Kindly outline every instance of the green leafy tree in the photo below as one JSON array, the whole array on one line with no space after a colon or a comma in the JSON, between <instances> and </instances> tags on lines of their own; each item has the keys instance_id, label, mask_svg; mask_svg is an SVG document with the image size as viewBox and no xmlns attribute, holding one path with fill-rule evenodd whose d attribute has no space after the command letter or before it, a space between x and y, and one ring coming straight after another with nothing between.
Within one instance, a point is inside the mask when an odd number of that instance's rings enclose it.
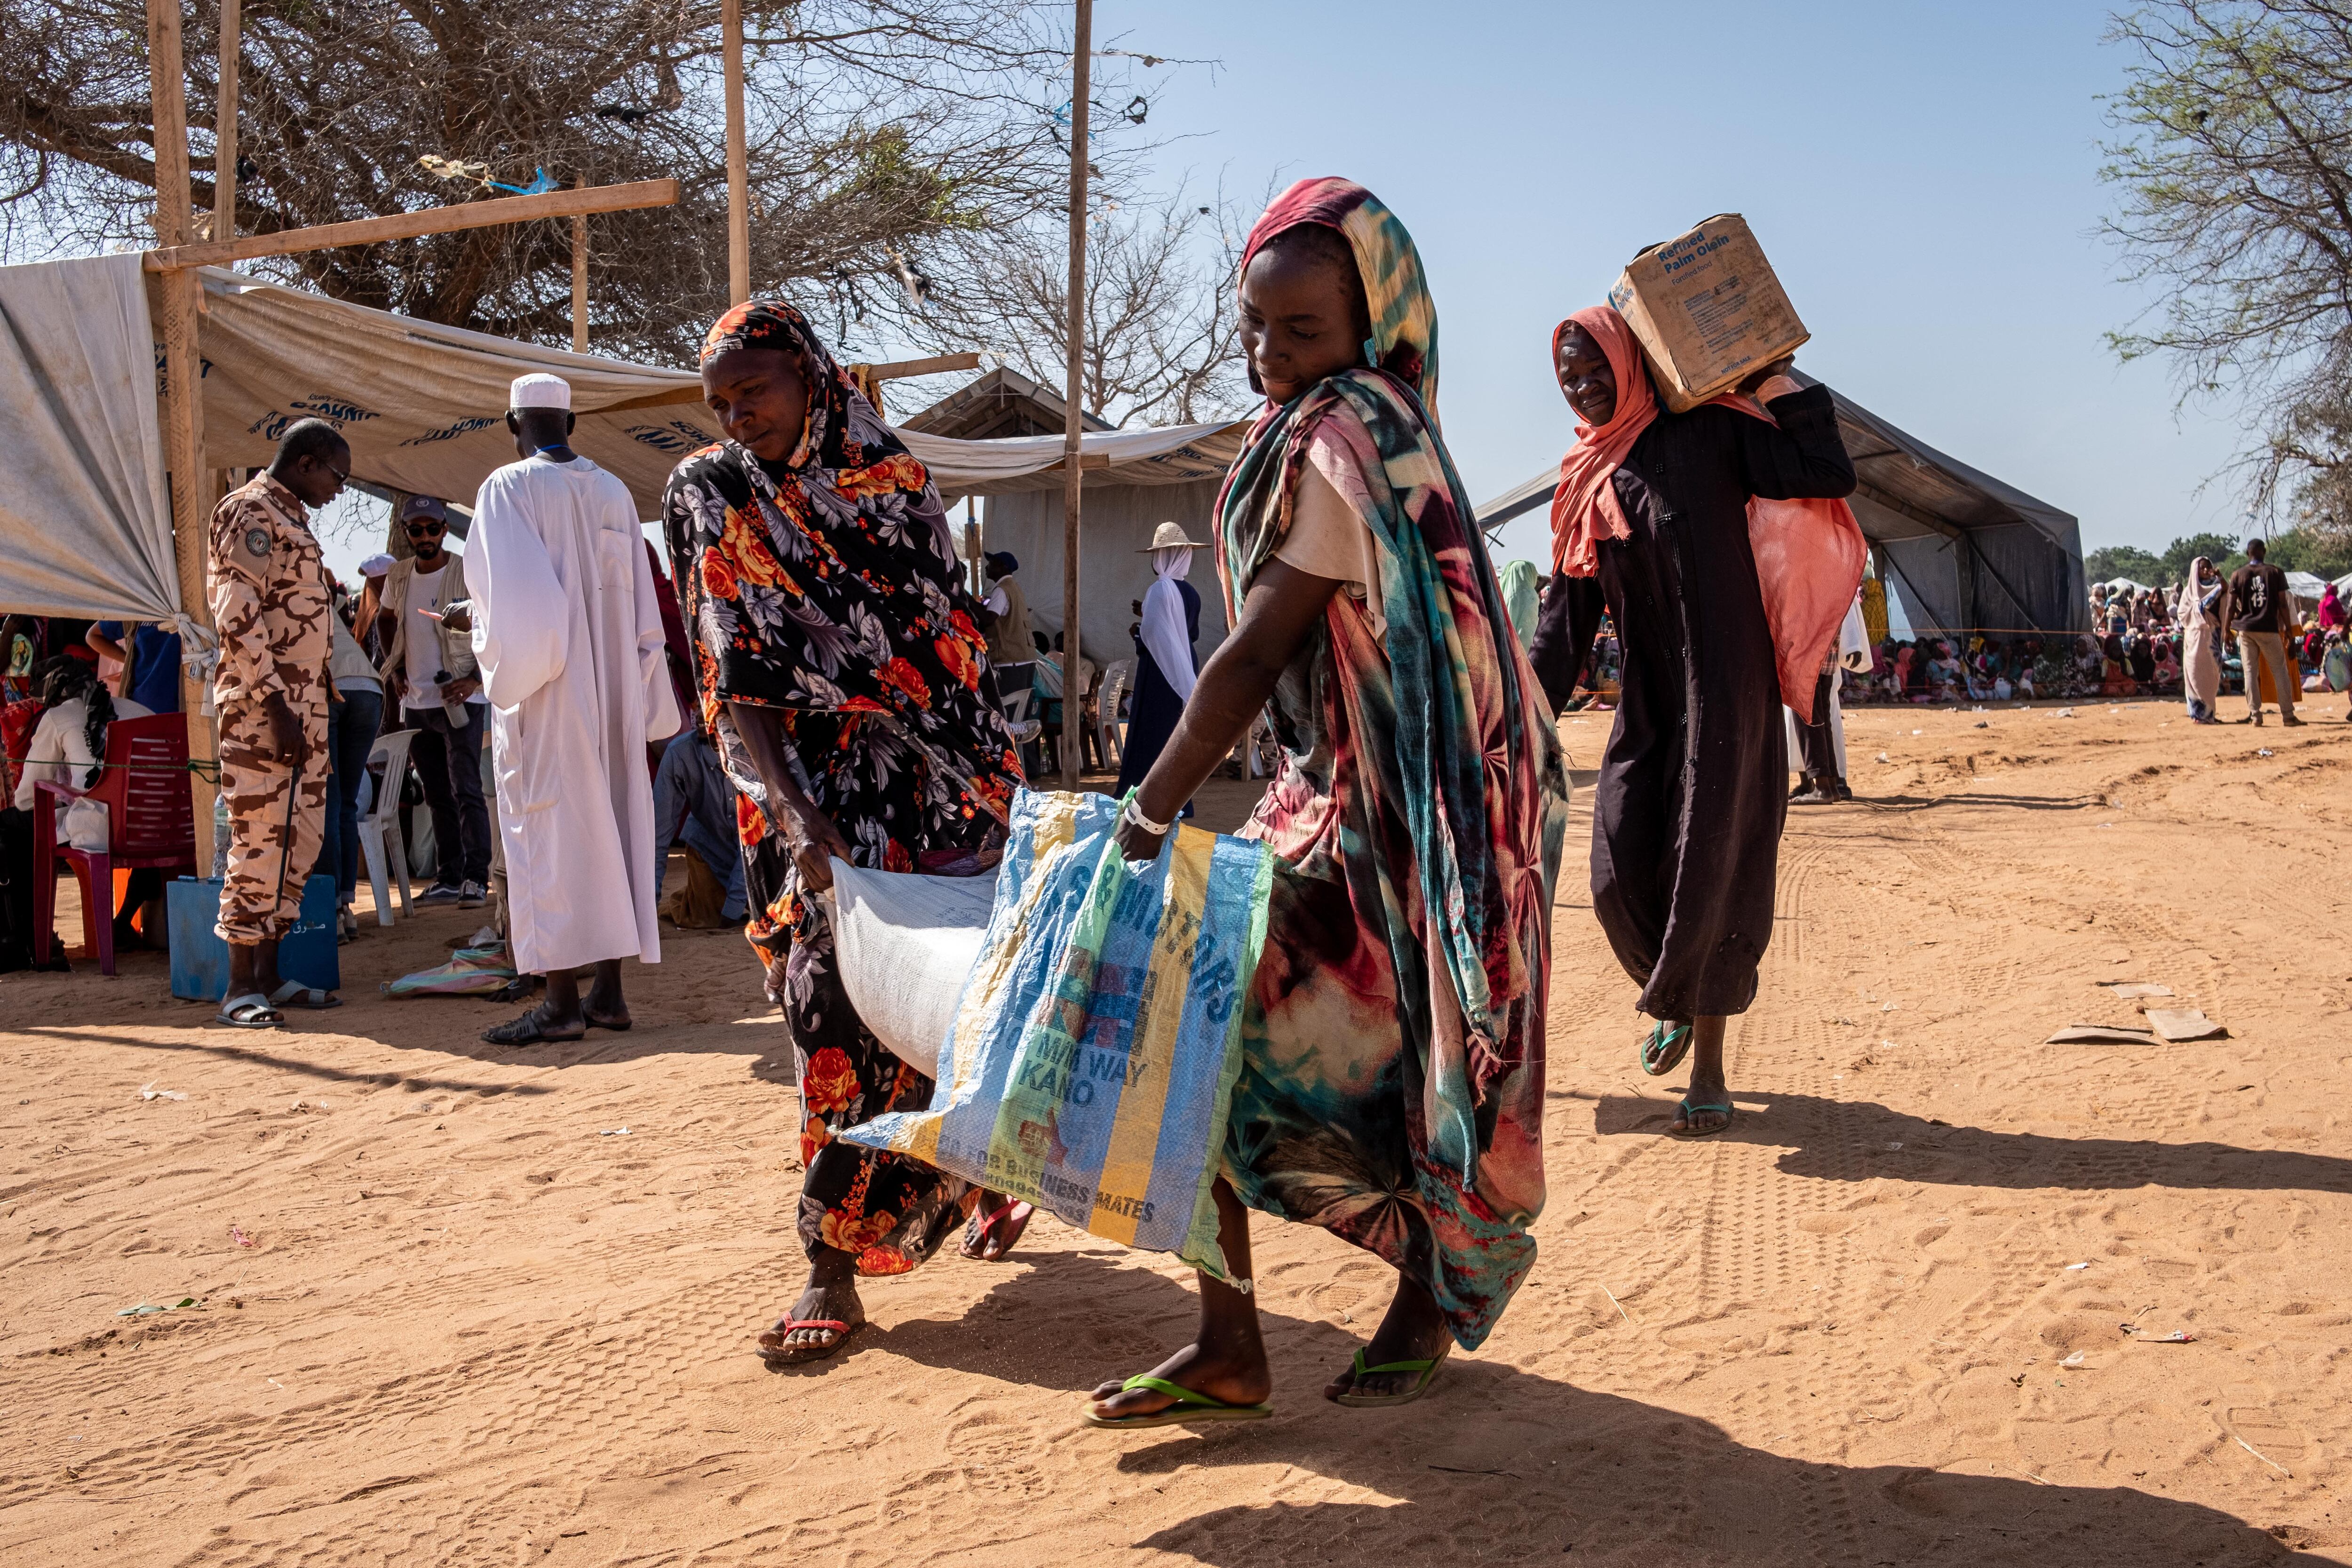
<instances>
[{"instance_id":1,"label":"green leafy tree","mask_svg":"<svg viewBox=\"0 0 2352 1568\"><path fill-rule=\"evenodd\" d=\"M2086 576L2094 583L2125 577L2151 586L2163 579L2163 561L2139 546L2105 546L2089 552L2084 559Z\"/></svg>"},{"instance_id":2,"label":"green leafy tree","mask_svg":"<svg viewBox=\"0 0 2352 1568\"><path fill-rule=\"evenodd\" d=\"M2108 37L2131 51L2125 89L2109 101L2110 122L2119 133L2103 173L2121 197L2105 229L2122 249L2128 279L2151 286L2157 300L2146 328L2110 334L2123 359L2159 355L2175 363L2184 401L2207 396L2236 400L2255 439L2242 467L2263 502L2292 490L2318 525L2335 531L2351 522L2352 464L2352 130L2346 110L2352 85L2352 0L2161 0L2113 19Z\"/></svg>"},{"instance_id":3,"label":"green leafy tree","mask_svg":"<svg viewBox=\"0 0 2352 1568\"><path fill-rule=\"evenodd\" d=\"M2175 584L2186 581L2189 565L2201 555L2217 565L2239 552L2239 542L2231 536L2216 532L2202 532L2175 539L2164 552L2161 561L2162 581Z\"/></svg>"},{"instance_id":4,"label":"green leafy tree","mask_svg":"<svg viewBox=\"0 0 2352 1568\"><path fill-rule=\"evenodd\" d=\"M242 26L237 211L211 218L216 231L262 234L499 195L479 180L527 186L541 169L561 185L676 177L683 189L677 206L590 219L592 321L598 349L679 361L726 300L728 258L719 5L713 0L544 0L520 6L476 0L245 0ZM986 268L1001 237L1060 211L1067 175L1066 8L1033 0L745 0L752 282L832 318L836 337L907 320L927 298ZM0 228L11 257L151 242L154 178L143 0L0 0ZM251 263L252 269L346 300L542 342L566 342L570 330L570 225L556 219ZM215 202L212 142L219 26L217 0L194 0L185 43L196 205ZM1099 160L1115 184L1125 145L1107 140ZM425 157L470 167L476 184L435 173ZM1142 118L1149 100L1135 95L1119 127Z\"/></svg>"}]
</instances>

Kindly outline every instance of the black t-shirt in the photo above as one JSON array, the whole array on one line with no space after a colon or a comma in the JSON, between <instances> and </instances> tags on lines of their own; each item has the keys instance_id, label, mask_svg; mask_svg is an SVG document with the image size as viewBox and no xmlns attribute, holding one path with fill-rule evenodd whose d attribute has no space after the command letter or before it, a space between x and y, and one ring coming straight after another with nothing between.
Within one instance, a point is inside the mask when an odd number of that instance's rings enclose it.
<instances>
[{"instance_id":1,"label":"black t-shirt","mask_svg":"<svg viewBox=\"0 0 2352 1568\"><path fill-rule=\"evenodd\" d=\"M2282 616L2288 592L2284 572L2266 563L2251 563L2240 568L2231 579L2233 630L2272 634L2282 629Z\"/></svg>"}]
</instances>

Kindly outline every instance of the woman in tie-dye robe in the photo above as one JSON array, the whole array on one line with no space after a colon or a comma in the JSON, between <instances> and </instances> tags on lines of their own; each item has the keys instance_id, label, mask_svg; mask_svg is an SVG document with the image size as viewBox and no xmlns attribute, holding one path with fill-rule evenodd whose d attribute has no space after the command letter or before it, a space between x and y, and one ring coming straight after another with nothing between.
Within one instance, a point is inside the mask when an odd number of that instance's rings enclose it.
<instances>
[{"instance_id":1,"label":"woman in tie-dye robe","mask_svg":"<svg viewBox=\"0 0 2352 1568\"><path fill-rule=\"evenodd\" d=\"M1285 763L1247 828L1280 856L1226 1148L1226 1179L1239 1204L1330 1229L1399 1269L1398 1299L1370 1345L1326 1393L1350 1405L1417 1397L1449 1343L1480 1344L1534 1259L1529 1227L1543 1202L1540 1131L1549 898L1565 826L1567 790L1550 714L1508 620L1482 534L1435 427L1435 315L1409 234L1360 185L1326 178L1296 184L1258 222L1242 260L1242 310L1254 381L1269 397L1220 497L1219 563L1234 634L1204 671L1174 742L1136 795L1128 852L1157 848L1147 825L1182 802L1265 687ZM1247 1295L1203 1278L1202 1338L1145 1378L1098 1389L1089 1420L1112 1426L1248 1415L1268 1385ZM1246 1276L1246 1233L1236 1204L1226 1214L1228 1267ZM1276 636L1286 602L1307 606Z\"/></svg>"}]
</instances>

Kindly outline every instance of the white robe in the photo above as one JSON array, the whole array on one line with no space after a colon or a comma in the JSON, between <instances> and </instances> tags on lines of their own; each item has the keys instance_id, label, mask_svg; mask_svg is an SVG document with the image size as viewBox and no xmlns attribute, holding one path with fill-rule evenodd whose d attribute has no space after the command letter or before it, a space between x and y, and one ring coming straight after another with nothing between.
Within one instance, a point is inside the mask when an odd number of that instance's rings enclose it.
<instances>
[{"instance_id":1,"label":"white robe","mask_svg":"<svg viewBox=\"0 0 2352 1568\"><path fill-rule=\"evenodd\" d=\"M1867 673L1872 666L1866 629L1858 595L1842 624L1837 647L1839 670ZM1841 693L1843 678L1831 680L1828 716L1839 779L1847 778L1847 762L1843 723ZM1785 742L1790 772L1801 772L1802 753L1799 727L1793 710L1784 706Z\"/></svg>"},{"instance_id":2,"label":"white robe","mask_svg":"<svg viewBox=\"0 0 2352 1568\"><path fill-rule=\"evenodd\" d=\"M538 974L624 956L658 963L653 802L645 746L678 731L681 721L667 668L664 633L635 504L625 484L583 458L566 464L538 457L499 468L480 487L467 552L474 616L472 643L489 704L499 826L507 868L509 949L519 972Z\"/></svg>"}]
</instances>

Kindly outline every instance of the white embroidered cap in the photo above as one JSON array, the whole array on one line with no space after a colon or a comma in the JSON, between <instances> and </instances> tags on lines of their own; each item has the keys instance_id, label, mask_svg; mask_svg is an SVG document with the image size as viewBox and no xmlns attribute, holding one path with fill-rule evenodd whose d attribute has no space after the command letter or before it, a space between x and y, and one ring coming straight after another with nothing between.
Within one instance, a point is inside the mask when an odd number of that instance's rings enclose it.
<instances>
[{"instance_id":1,"label":"white embroidered cap","mask_svg":"<svg viewBox=\"0 0 2352 1568\"><path fill-rule=\"evenodd\" d=\"M572 405L572 390L565 379L551 374L537 373L515 378L510 386L509 407L513 409L538 408L551 408L570 411Z\"/></svg>"}]
</instances>

